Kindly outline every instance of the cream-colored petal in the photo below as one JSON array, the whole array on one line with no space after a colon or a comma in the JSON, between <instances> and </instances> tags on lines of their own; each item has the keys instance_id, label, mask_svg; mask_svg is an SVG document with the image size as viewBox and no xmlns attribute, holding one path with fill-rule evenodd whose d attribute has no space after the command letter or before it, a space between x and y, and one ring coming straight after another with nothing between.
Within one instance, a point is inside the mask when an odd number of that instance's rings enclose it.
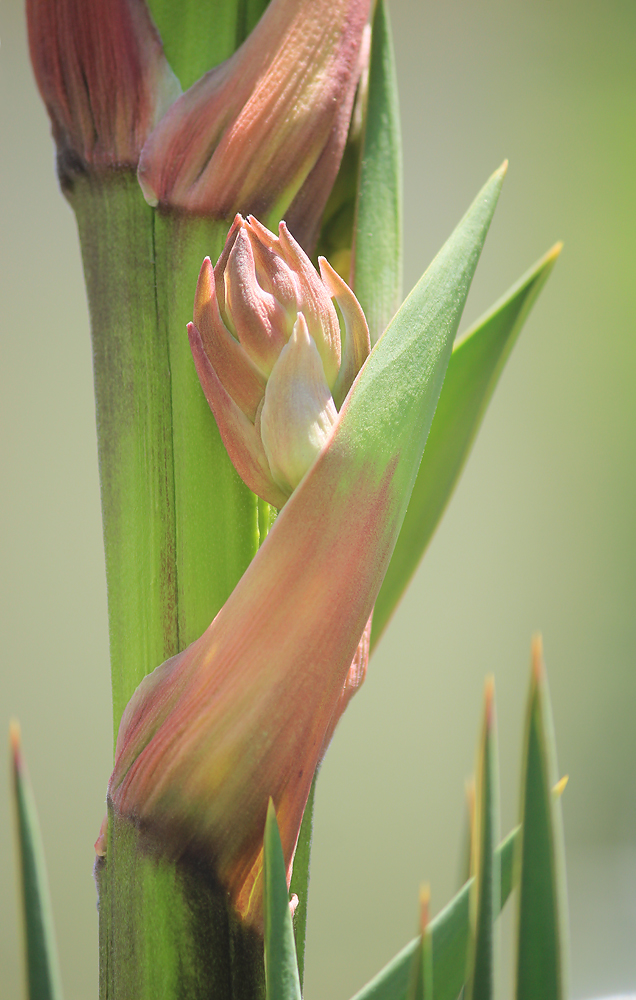
<instances>
[{"instance_id":1,"label":"cream-colored petal","mask_svg":"<svg viewBox=\"0 0 636 1000\"><path fill-rule=\"evenodd\" d=\"M303 315L299 313L292 335L280 354L268 380L260 422L261 437L273 478L283 491L294 490L328 441L337 418L337 411L326 380L321 359Z\"/></svg>"}]
</instances>

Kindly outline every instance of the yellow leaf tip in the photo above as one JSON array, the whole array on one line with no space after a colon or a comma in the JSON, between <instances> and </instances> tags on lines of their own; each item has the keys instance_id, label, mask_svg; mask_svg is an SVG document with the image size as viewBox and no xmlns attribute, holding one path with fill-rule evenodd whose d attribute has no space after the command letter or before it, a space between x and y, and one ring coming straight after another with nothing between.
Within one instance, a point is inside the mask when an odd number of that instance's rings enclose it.
<instances>
[{"instance_id":1,"label":"yellow leaf tip","mask_svg":"<svg viewBox=\"0 0 636 1000\"><path fill-rule=\"evenodd\" d=\"M538 633L533 636L531 646L531 654L532 672L533 680L538 684L542 681L544 674L543 651L543 643L541 634Z\"/></svg>"},{"instance_id":2,"label":"yellow leaf tip","mask_svg":"<svg viewBox=\"0 0 636 1000\"><path fill-rule=\"evenodd\" d=\"M485 719L487 728L490 730L494 722L494 704L495 688L494 675L487 675L485 682L485 689L484 693L485 707Z\"/></svg>"},{"instance_id":3,"label":"yellow leaf tip","mask_svg":"<svg viewBox=\"0 0 636 1000\"><path fill-rule=\"evenodd\" d=\"M21 748L21 728L17 719L12 718L9 723L9 738L11 753L17 766L19 760Z\"/></svg>"},{"instance_id":4,"label":"yellow leaf tip","mask_svg":"<svg viewBox=\"0 0 636 1000\"><path fill-rule=\"evenodd\" d=\"M420 927L422 935L424 935L427 929L429 921L430 899L431 896L429 883L424 883L420 886L419 895L420 919Z\"/></svg>"},{"instance_id":5,"label":"yellow leaf tip","mask_svg":"<svg viewBox=\"0 0 636 1000\"><path fill-rule=\"evenodd\" d=\"M569 779L569 775L566 774L555 784L552 790L555 798L560 798L564 791L568 783Z\"/></svg>"}]
</instances>

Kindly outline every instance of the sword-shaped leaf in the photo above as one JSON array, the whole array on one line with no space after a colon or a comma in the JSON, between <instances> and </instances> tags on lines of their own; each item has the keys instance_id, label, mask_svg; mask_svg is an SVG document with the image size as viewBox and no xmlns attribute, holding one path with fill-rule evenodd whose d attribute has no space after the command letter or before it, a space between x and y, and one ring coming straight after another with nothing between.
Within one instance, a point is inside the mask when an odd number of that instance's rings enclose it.
<instances>
[{"instance_id":1,"label":"sword-shaped leaf","mask_svg":"<svg viewBox=\"0 0 636 1000\"><path fill-rule=\"evenodd\" d=\"M456 1000L464 983L464 974L469 936L469 895L472 883L471 878L430 924L432 939L434 1000ZM409 980L413 956L420 944L419 936L404 947L352 1000L407 1000ZM514 863L515 848L519 838L520 828L516 827L498 847L496 852L501 872L501 893L499 911L503 908L515 883Z\"/></svg>"},{"instance_id":2,"label":"sword-shaped leaf","mask_svg":"<svg viewBox=\"0 0 636 1000\"><path fill-rule=\"evenodd\" d=\"M266 1000L301 1000L301 993L292 920L286 874L286 868L274 805L270 798L267 815L264 840L264 915Z\"/></svg>"},{"instance_id":3,"label":"sword-shaped leaf","mask_svg":"<svg viewBox=\"0 0 636 1000\"><path fill-rule=\"evenodd\" d=\"M379 639L419 562L439 522L461 472L500 374L526 318L558 257L562 244L557 244L483 317L474 325L454 348L407 513L375 607L372 636L373 645Z\"/></svg>"},{"instance_id":4,"label":"sword-shaped leaf","mask_svg":"<svg viewBox=\"0 0 636 1000\"><path fill-rule=\"evenodd\" d=\"M402 286L402 156L397 82L389 17L384 0L378 0L373 25L368 102L354 229L354 239L351 284L364 310L368 323L372 345L377 341L399 306Z\"/></svg>"},{"instance_id":5,"label":"sword-shaped leaf","mask_svg":"<svg viewBox=\"0 0 636 1000\"><path fill-rule=\"evenodd\" d=\"M561 783L557 783L556 755L549 696L542 653L541 641L538 637L533 643L532 658L532 675L528 706L522 798L522 832L518 849L519 875L519 909L516 1000L562 1000L567 996L566 967L567 920L564 855L560 795Z\"/></svg>"},{"instance_id":6,"label":"sword-shaped leaf","mask_svg":"<svg viewBox=\"0 0 636 1000\"><path fill-rule=\"evenodd\" d=\"M420 934L415 951L412 957L408 994L408 1000L433 1000L433 966L432 937L429 918L430 900L430 888L427 884L420 889Z\"/></svg>"},{"instance_id":7,"label":"sword-shaped leaf","mask_svg":"<svg viewBox=\"0 0 636 1000\"><path fill-rule=\"evenodd\" d=\"M16 811L26 954L27 992L29 1000L61 1000L62 993L44 856L34 798L21 750L20 730L17 722L11 722L10 737L12 761L13 791Z\"/></svg>"},{"instance_id":8,"label":"sword-shaped leaf","mask_svg":"<svg viewBox=\"0 0 636 1000\"><path fill-rule=\"evenodd\" d=\"M494 997L497 953L497 939L495 923L499 912L501 896L499 860L496 850L499 824L499 802L497 744L494 696L494 683L491 677L486 683L485 716L477 769L475 834L474 843L474 866L475 876L471 892L471 928L466 993L467 1000L490 1000Z\"/></svg>"}]
</instances>

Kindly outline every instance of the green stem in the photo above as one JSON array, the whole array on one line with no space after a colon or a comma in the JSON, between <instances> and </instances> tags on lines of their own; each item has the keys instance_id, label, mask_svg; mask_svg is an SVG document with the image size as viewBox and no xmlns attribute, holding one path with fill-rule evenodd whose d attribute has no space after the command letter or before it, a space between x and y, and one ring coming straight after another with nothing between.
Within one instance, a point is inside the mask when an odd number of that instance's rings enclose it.
<instances>
[{"instance_id":1,"label":"green stem","mask_svg":"<svg viewBox=\"0 0 636 1000\"><path fill-rule=\"evenodd\" d=\"M66 193L77 215L91 319L100 477L108 595L114 724L115 736L124 707L144 676L179 650L176 613L174 475L168 336L157 322L154 240L154 212L145 204L134 174L124 172L103 178L79 178Z\"/></svg>"},{"instance_id":2,"label":"green stem","mask_svg":"<svg viewBox=\"0 0 636 1000\"><path fill-rule=\"evenodd\" d=\"M235 475L195 375L186 333L200 263L205 253L219 254L227 227L186 219L160 218L144 201L134 175L122 172L103 178L79 178L66 193L77 214L92 324L99 457L108 589L115 734L125 705L144 676L203 632L241 577L269 524L269 513L263 506L260 531L258 501ZM116 1000L192 997L257 998L264 993L262 943L258 936L242 927L210 874L187 862L159 858L145 847L136 828L110 817L107 856L98 863L100 923L100 997Z\"/></svg>"},{"instance_id":3,"label":"green stem","mask_svg":"<svg viewBox=\"0 0 636 1000\"><path fill-rule=\"evenodd\" d=\"M171 375L175 497L177 609L179 644L182 649L202 634L227 599L258 549L259 541L258 501L238 476L228 456L197 378L185 327L192 318L194 292L202 261L207 254L215 261L223 247L227 233L227 224L188 217L158 214L156 222L156 253L159 320L168 342Z\"/></svg>"},{"instance_id":4,"label":"green stem","mask_svg":"<svg viewBox=\"0 0 636 1000\"><path fill-rule=\"evenodd\" d=\"M96 873L99 895L100 998L111 1000L178 1000L210 1000L255 1000L264 994L262 942L257 934L242 926L228 910L225 893L214 880L206 866L193 862L176 864L150 850L141 833L130 824L110 814L107 859L97 861Z\"/></svg>"}]
</instances>

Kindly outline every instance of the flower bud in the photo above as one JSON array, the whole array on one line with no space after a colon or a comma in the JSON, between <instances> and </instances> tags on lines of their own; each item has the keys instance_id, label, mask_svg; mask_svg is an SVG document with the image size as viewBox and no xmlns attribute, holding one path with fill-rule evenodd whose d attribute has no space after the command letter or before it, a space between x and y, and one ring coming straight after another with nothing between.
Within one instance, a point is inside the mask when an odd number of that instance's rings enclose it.
<instances>
[{"instance_id":1,"label":"flower bud","mask_svg":"<svg viewBox=\"0 0 636 1000\"><path fill-rule=\"evenodd\" d=\"M61 176L76 169L125 166L136 169L141 149L148 135L166 109L180 95L180 87L164 56L161 41L143 0L26 0L30 52L37 84L51 119Z\"/></svg>"},{"instance_id":2,"label":"flower bud","mask_svg":"<svg viewBox=\"0 0 636 1000\"><path fill-rule=\"evenodd\" d=\"M322 213L337 174L344 148L363 59L362 38L370 10L370 0L272 0L255 29L232 57L206 74L173 106L148 139L140 160L139 179L148 202L229 220L238 212L251 212L265 219L284 216L304 247L314 244Z\"/></svg>"},{"instance_id":3,"label":"flower bud","mask_svg":"<svg viewBox=\"0 0 636 1000\"><path fill-rule=\"evenodd\" d=\"M339 409L370 350L369 335L364 315L353 293L324 259L320 259L320 276L305 253L281 222L278 238L252 217L244 220L238 215L229 233L225 247L214 269L207 258L201 269L195 298L194 323L189 326L190 341L198 374L231 460L251 490L280 508L314 462L330 438ZM344 321L342 328L332 299L336 300Z\"/></svg>"}]
</instances>

